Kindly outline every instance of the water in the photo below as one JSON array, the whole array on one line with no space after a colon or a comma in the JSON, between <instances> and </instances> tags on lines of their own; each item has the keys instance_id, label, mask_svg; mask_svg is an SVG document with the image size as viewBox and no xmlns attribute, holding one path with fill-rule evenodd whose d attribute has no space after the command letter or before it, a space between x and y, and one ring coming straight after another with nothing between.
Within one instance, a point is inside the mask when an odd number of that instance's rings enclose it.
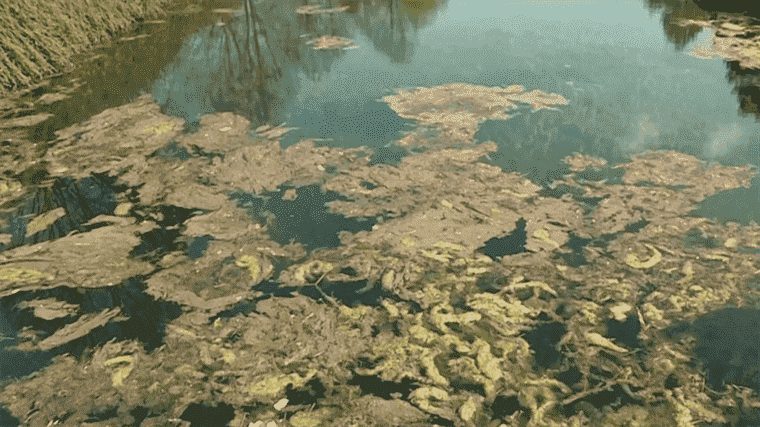
<instances>
[{"instance_id":1,"label":"water","mask_svg":"<svg viewBox=\"0 0 760 427\"><path fill-rule=\"evenodd\" d=\"M387 6L365 4L356 12L336 16L333 27L359 47L341 54L310 51L301 40L299 60L293 60L281 51L278 40L262 38L262 50L269 49L278 66L277 74L266 79L266 97L253 115L251 106L222 98L225 91L216 81L226 61L224 36L205 28L188 38L177 59L149 89L169 113L194 121L200 115L228 108L273 124L284 122L302 128L299 136L330 139L333 145L356 146L364 142L381 144L394 139L403 128L391 114L372 113L386 107L376 101L393 88L429 86L460 82L491 86L523 85L528 90L537 89L559 93L575 102L567 109L594 108L597 118L604 116L603 110L614 114L615 126L601 120L581 126L587 134L609 134L609 143L618 145L627 155L647 149L675 148L703 158L737 164L757 163L756 155L748 159L746 148L757 145L758 125L752 117L740 117L732 84L726 81L724 60L696 58L683 52L709 42L710 31L703 31L680 52L663 33L662 12L651 11L638 2L607 0L592 4L571 3L561 7L545 7L539 2L508 3L480 2L476 4L430 3L423 21L410 23L409 15L391 18ZM311 34L308 27L286 15L280 25L294 34ZM379 122L388 123L375 139L361 130ZM402 15L402 1L395 10Z\"/></svg>"},{"instance_id":2,"label":"water","mask_svg":"<svg viewBox=\"0 0 760 427\"><path fill-rule=\"evenodd\" d=\"M52 358L51 352L23 352L15 350L6 350L6 348L16 345L18 342L16 335L18 331L14 324L11 308L8 307L0 300L0 354L2 358L0 365L0 382L30 374L49 364ZM0 420L2 420L2 414L0 414Z\"/></svg>"},{"instance_id":3,"label":"water","mask_svg":"<svg viewBox=\"0 0 760 427\"><path fill-rule=\"evenodd\" d=\"M487 1L462 3L426 0L415 2L342 1L350 9L333 17L304 17L293 12L301 1L258 2L258 51L248 55L238 49L246 36L240 1L208 2L202 14L170 17L165 24L146 24L134 32L151 36L98 51L104 56L72 74L53 79L53 84L70 85L76 76L82 84L67 101L34 110L52 112L54 117L30 131L36 139L52 139L54 131L131 100L143 92L151 93L165 113L186 119L190 131L200 115L229 110L248 117L253 126L284 123L301 128L282 137L283 148L308 136L327 146L387 148L415 123L400 118L380 99L397 88L427 87L459 82L489 86L523 85L527 91L535 89L562 94L571 103L557 112L520 110L520 114L508 121L485 121L476 135L477 142L494 140L501 148L500 166L510 170L531 171L530 162L543 162L579 151L618 161L630 155L649 149L676 149L706 160L739 165L760 163L758 148L760 129L755 117L741 114L733 84L728 80L725 60L698 58L686 53L711 44L711 31L683 35L664 21L664 13L642 1L599 0L595 2ZM702 213L725 220L760 222L758 184L743 192L715 196ZM539 125L560 132L535 158L519 158L508 147L533 133ZM320 34L340 35L351 40L356 49L341 51L316 51L305 42ZM14 335L13 331L0 311L0 334ZM551 179L551 164L531 178ZM215 7L237 9L233 14L212 12ZM0 378L27 374L2 372ZM13 341L2 340L0 348Z\"/></svg>"},{"instance_id":4,"label":"water","mask_svg":"<svg viewBox=\"0 0 760 427\"><path fill-rule=\"evenodd\" d=\"M663 23L663 12L641 2L606 0L593 3L483 2L462 4L440 1L379 3L342 1L350 10L328 17L304 17L293 12L300 3L290 1L257 6L259 50L248 57L240 47L246 39L242 4L238 1L210 2L203 13L170 18L166 24L146 24L134 32L151 36L98 52L104 57L76 71L83 86L67 101L48 108L56 116L34 130L37 138L53 138L53 131L149 91L166 113L187 119L189 130L200 115L232 110L249 118L257 125L286 123L302 128L290 138L317 137L342 146L383 146L398 138L408 125L378 99L396 88L440 85L455 82L492 86L524 85L526 89L558 93L570 99L563 121L578 124L587 139L602 136L605 144L628 155L647 149L674 148L705 159L734 164L757 163L758 125L753 117L740 115L734 85L726 80L726 63L720 59L701 59L685 53L711 44L712 31L704 30L684 38L672 35L681 27ZM350 39L357 49L316 51L305 42L319 34L336 34ZM171 39L172 55L156 56ZM114 77L113 70L144 69L149 63L152 72L122 71ZM214 13L215 8L235 9L234 13ZM130 82L125 88L106 79L112 80ZM63 83L69 75L55 80Z\"/></svg>"}]
</instances>

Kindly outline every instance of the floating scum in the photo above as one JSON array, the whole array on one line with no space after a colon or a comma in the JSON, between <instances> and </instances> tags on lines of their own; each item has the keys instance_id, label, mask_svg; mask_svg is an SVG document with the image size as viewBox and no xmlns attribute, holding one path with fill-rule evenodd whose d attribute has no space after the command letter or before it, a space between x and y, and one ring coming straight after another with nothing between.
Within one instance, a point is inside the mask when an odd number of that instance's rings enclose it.
<instances>
[{"instance_id":1,"label":"floating scum","mask_svg":"<svg viewBox=\"0 0 760 427\"><path fill-rule=\"evenodd\" d=\"M123 217L106 219L113 225L46 243L11 249L0 262L0 296L78 282L77 269L84 265L86 286L96 287L151 271L145 294L181 305L183 313L167 322L165 345L149 355L137 342L109 342L93 350L92 359L59 358L41 373L8 386L0 396L14 416L42 425L65 416L68 423L84 423L105 407L115 407L123 425L136 423L128 415L137 407L148 410L155 424L169 424L193 404L230 408L229 426L276 420L294 425L431 425L439 416L458 426L499 424L541 426L593 425L600 412L609 426L622 424L695 426L700 422L725 422L723 402L708 396L683 347L657 340L653 331L754 294L747 285L756 273L754 252L760 243L759 228L720 224L684 215L710 193L749 185L750 169L703 164L693 157L673 152L645 153L618 167L626 171L621 186L567 176L562 182L577 189L578 197L542 197L540 187L520 175L478 161L497 147L492 141L475 145L472 138L481 119L506 118L517 102L530 103L534 110L567 103L560 97L515 86L500 88L456 84L402 91L385 98L403 117L418 119L420 125L401 142L429 147L424 153L405 157L399 165L371 164L363 150L316 147L308 139L282 150L277 141L285 128L261 127L249 137L247 121L230 113L202 117L198 133L158 135L165 118L156 116L151 124L130 118L151 133L136 133L145 145L157 144L159 136L173 138L179 146L222 155L200 156L176 163L148 157L155 147L132 154L126 151L87 160L90 169L119 167L120 179L139 187L140 203L149 206L175 205L204 211L182 222L183 237L214 236L205 253L196 260L174 250L154 264L128 258L140 226ZM224 193L240 190L256 193L272 190L287 182L303 185L318 183L349 198L330 202L329 209L350 217L384 217L371 231L341 234L341 246L307 253L298 242L282 247L268 237L265 226L256 227ZM387 292L378 305L355 305L325 304L303 295L258 297L253 285L273 276L273 257L291 262L274 280L290 289L362 281ZM121 318L117 308L83 317L37 344L52 348L92 328ZM496 260L476 253L487 241L513 233L518 223L526 224L521 250ZM41 319L71 316L77 308L47 297L23 305ZM402 397L389 400L371 393L361 397L355 382L370 378L394 382ZM572 234L593 242L583 249L588 262L575 268L562 261ZM691 230L724 239L722 244L696 250L683 247L683 235ZM577 155L566 160L574 173L605 169L603 160ZM613 333L604 326L636 318L642 324L634 341ZM241 301L256 306L231 317L217 315ZM80 264L96 251L95 263L119 262L101 274L94 264ZM578 200L593 197L605 200L592 209ZM65 147L54 155L73 159L74 149ZM501 413L503 401L514 402L512 413ZM118 126L104 129L104 134L124 135ZM630 223L646 223L631 232ZM50 163L71 167L67 160Z\"/></svg>"},{"instance_id":2,"label":"floating scum","mask_svg":"<svg viewBox=\"0 0 760 427\"><path fill-rule=\"evenodd\" d=\"M3 256L6 260L0 264L0 298L23 292L52 290L58 287L89 289L107 288L135 276L147 274L154 269L149 262L128 258L130 251L141 242L135 234L148 231L151 226L147 223L136 225L107 226L85 233L68 236L55 241L20 247L4 252ZM125 320L118 306L98 313L82 315L74 322L38 342L25 342L17 347L26 351L51 349L86 335L95 329L113 321ZM74 314L78 310L53 299L49 299L29 305L37 317L49 320Z\"/></svg>"},{"instance_id":3,"label":"floating scum","mask_svg":"<svg viewBox=\"0 0 760 427\"><path fill-rule=\"evenodd\" d=\"M541 198L544 204L536 205L529 201L538 197L539 187L516 173L507 174L497 167L478 162L479 158L496 149L495 144L489 142L472 149L459 150L446 149L405 157L398 167L383 165L373 166L372 170L341 174L325 183L324 188L351 195L354 200L329 202L331 209L349 216L372 216L388 211L398 219L377 224L372 232L361 232L343 239L347 245L393 246L386 253L401 256L418 255L434 259L437 252L450 252L472 253L492 237L509 233L521 218L529 219L528 230L529 239L528 246L530 250L554 249L565 243L569 228L579 226L582 221L581 209L569 201ZM378 187L370 190L359 186L360 182L368 178Z\"/></svg>"},{"instance_id":4,"label":"floating scum","mask_svg":"<svg viewBox=\"0 0 760 427\"><path fill-rule=\"evenodd\" d=\"M386 212L397 218L389 222L377 224L372 232L362 232L345 238L343 242L350 246L391 247L386 253L403 257L416 256L430 260L451 261L456 253L471 254L490 238L510 232L521 218L529 219L527 249L538 251L555 249L566 243L568 230L582 223L581 208L566 200L541 198L541 205L528 202L538 196L539 187L517 173L505 173L497 167L477 161L498 148L492 141L474 146L473 136L480 121L487 119L509 119L505 111L516 108L518 102L529 103L534 110L553 109L552 105L566 105L568 101L559 95L545 93L539 90L527 92L519 85L493 88L459 83L431 88L401 89L394 95L383 98L400 116L420 121L419 127L405 136L399 144L427 145L430 149L424 153L405 157L398 167L383 165L358 167L329 179L322 187L350 195L354 200L329 202L331 209L349 216L373 216ZM369 190L360 184L367 179L377 187ZM464 149L448 148L462 145L468 147Z\"/></svg>"},{"instance_id":5,"label":"floating scum","mask_svg":"<svg viewBox=\"0 0 760 427\"><path fill-rule=\"evenodd\" d=\"M383 274L378 284L405 299L419 302L426 313L409 319L409 312L393 303L384 304L390 315L408 319L399 339L369 351L378 366L361 372L395 381L410 377L424 385L409 396L411 401L428 412L477 424L484 400L466 393L452 393L449 374L482 385L488 402L502 385L518 395L521 404L534 410L528 425L570 425L555 422L557 404L570 405L596 392L589 390L576 393L551 377L535 376L522 359L530 353L519 350L526 343L514 335L532 329L537 313L554 311L558 300L546 306L538 300L571 297L570 305L582 315L569 319L569 336L575 343L580 372L596 370L600 352L610 352L625 359L632 357L629 350L596 330L602 318L622 322L635 315L637 291L660 274L658 269L680 269L684 275L672 290L652 294L642 310L645 321L664 328L672 317L695 316L728 303L752 291L733 275L741 275L745 284L752 275L749 254L727 253L726 248L758 245L757 226L742 237L736 227L711 225L708 219L683 217L710 193L749 185L754 172L748 167L707 166L692 156L671 151L642 154L615 168L625 168L624 186L565 179L568 184L584 190L582 196L603 198L603 204L587 213L573 197L552 198L539 196L540 187L519 175L477 161L497 148L490 142L472 146L477 123L484 118L509 118L504 112L520 100L531 103L534 110L545 108L544 101L566 104L563 98L537 91L526 95L518 85L506 89L457 84L433 88L420 88L384 98L402 117L417 119L420 125L400 142L429 147L424 153L406 157L397 167L382 165L353 168L327 180L323 188L349 195L353 200L330 202L331 209L349 216L369 216L389 211L395 219L376 224L372 231L343 236L343 247L321 253L313 259L282 274L285 282L313 284L316 277L342 279L333 266L350 266L368 276ZM726 246L704 256L736 265L729 284L718 289L690 283L708 272L678 248L680 235L694 228L727 234ZM572 270L552 256L563 252L570 233L594 240L606 235L614 236L608 247L615 258L602 260L597 249L589 247L589 264ZM509 233L520 219L527 220L525 253L502 258L500 264L474 254L488 239ZM705 398L686 404L674 396L667 404L678 420L673 425L694 425L677 414L693 413L693 420L719 421L722 417ZM651 372L637 371L636 381L615 380L599 386L599 391L616 384L635 385L647 390L635 400L662 387L648 381L652 375L662 379L681 370L657 357ZM498 272L512 277L497 295L478 293L474 285L484 273ZM447 324L459 324L460 329L478 328L484 322L500 332L484 341L461 341ZM580 155L565 159L575 172L605 168L604 160ZM445 355L450 345L473 357L448 360L448 375L432 360ZM624 231L632 222L645 219L653 224L636 233ZM457 313L450 302L462 297L473 311ZM557 276L583 285L573 292L556 281ZM661 420L653 411L640 419L656 426ZM519 302L513 296L529 289L535 297ZM593 303L574 299L575 292L593 296ZM304 270L318 269L305 281ZM626 410L610 417L627 418ZM639 363L630 359L617 367ZM371 189L361 185L365 180L374 184Z\"/></svg>"},{"instance_id":6,"label":"floating scum","mask_svg":"<svg viewBox=\"0 0 760 427\"><path fill-rule=\"evenodd\" d=\"M358 46L352 44L352 40L347 38L335 35L322 35L306 42L307 45L311 45L314 50L345 50L358 48ZM296 13L301 15L322 17L320 16L331 16L349 10L351 6L344 6L326 9L322 9L322 5L304 5L296 8ZM303 36L309 36L308 34Z\"/></svg>"},{"instance_id":7,"label":"floating scum","mask_svg":"<svg viewBox=\"0 0 760 427\"><path fill-rule=\"evenodd\" d=\"M474 135L480 122L487 119L508 119L512 117L504 112L517 108L517 103L529 103L534 112L543 109L557 110L553 105L567 105L568 101L560 95L536 90L525 92L522 85L514 85L506 87L491 87L461 83L453 83L430 88L401 89L394 95L386 96L382 98L400 117L419 120L420 129L401 139L398 145L472 144Z\"/></svg>"}]
</instances>

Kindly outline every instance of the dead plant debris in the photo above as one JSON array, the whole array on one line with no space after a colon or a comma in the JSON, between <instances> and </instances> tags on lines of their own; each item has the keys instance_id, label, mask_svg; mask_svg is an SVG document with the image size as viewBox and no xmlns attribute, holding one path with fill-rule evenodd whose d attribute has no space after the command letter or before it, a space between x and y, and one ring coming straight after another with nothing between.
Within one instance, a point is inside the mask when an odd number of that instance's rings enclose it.
<instances>
[{"instance_id":1,"label":"dead plant debris","mask_svg":"<svg viewBox=\"0 0 760 427\"><path fill-rule=\"evenodd\" d=\"M163 345L149 352L135 340L103 342L80 358L62 354L43 371L5 386L0 399L9 412L29 425L174 425L189 408L229 409L229 426L275 421L280 425L428 425L443 418L455 426L486 425L524 426L667 425L689 426L725 422L735 397L757 403L757 395L734 385L721 400L690 363L688 341L665 340L656 332L759 293L749 285L757 270L758 226L723 225L685 215L709 194L748 185L754 171L747 168L705 165L693 157L675 152L644 153L614 167L626 170L622 185L576 181L571 173L562 182L586 197L603 199L593 210L571 197L542 197L538 184L478 160L498 147L490 142L475 145L471 137L485 118L505 119L519 101L539 110L568 104L560 96L513 86L502 88L452 84L401 91L384 99L400 115L420 123L401 143L428 144L429 151L404 158L398 166L370 165L366 150L317 147L308 139L283 150L278 141L285 127L263 127L248 133L249 122L228 112L202 117L199 132L184 134L181 121L161 114L148 95L60 132L45 157L53 174L78 177L104 171L135 190L130 202L121 194L116 214L90 221L101 226L49 241L7 249L0 261L0 298L46 321L68 322L50 334L27 327L16 346L21 350L60 349L112 323L126 321L119 306L85 314L78 305L49 295L57 287L88 289L118 288L129 278L144 277L145 293L153 300L177 304L183 312L167 320ZM234 190L258 194L286 185L318 184L349 199L330 202L329 209L350 218L385 218L368 231L341 234L341 246L307 253L301 244L277 245L267 233L277 223L257 224L229 196ZM178 227L182 239L213 238L199 257L175 248L151 261L130 254L142 235L167 219L156 213L138 222L134 212L160 212L159 206L177 206L195 212ZM520 248L500 257L481 254L484 244L514 234L518 224L525 224ZM342 303L335 288L357 284L361 292L385 295L377 305ZM577 235L589 240L581 265L564 261L573 253L567 243ZM180 161L152 155L170 142L194 155ZM2 201L20 198L25 188L11 178L0 182ZM565 160L577 170L607 167L602 160L579 155ZM256 285L272 282L295 290L289 297L266 295ZM34 227L44 230L62 217L42 212ZM703 236L715 245L684 245L685 234ZM221 315L243 303L256 308ZM639 230L630 232L629 224L646 220ZM603 393L615 394L614 400L601 401ZM307 8L298 13L325 13ZM306 296L316 286L322 293Z\"/></svg>"}]
</instances>

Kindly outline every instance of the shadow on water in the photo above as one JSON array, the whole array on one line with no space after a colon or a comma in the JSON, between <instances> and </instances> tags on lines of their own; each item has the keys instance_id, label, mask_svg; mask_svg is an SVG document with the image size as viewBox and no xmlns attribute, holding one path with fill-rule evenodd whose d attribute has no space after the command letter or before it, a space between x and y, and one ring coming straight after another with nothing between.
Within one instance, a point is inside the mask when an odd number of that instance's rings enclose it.
<instances>
[{"instance_id":1,"label":"shadow on water","mask_svg":"<svg viewBox=\"0 0 760 427\"><path fill-rule=\"evenodd\" d=\"M120 341L134 339L142 343L148 353L163 344L164 324L182 314L180 306L173 302L160 301L145 293L145 283L157 270L145 276L130 278L119 285L98 289L72 288L61 286L52 289L13 293L0 299L1 351L0 381L24 377L47 365L55 355L69 354L79 358L84 353L114 339ZM76 231L85 234L109 223L90 221L100 215L113 215L117 198L129 197L135 190L106 177L92 176L75 181L69 178L58 178L49 186L39 187L32 195L15 202L5 217L9 232L14 238L2 251L25 245L54 241ZM324 192L318 184L295 188L286 184L277 191L264 193L259 196L240 192L232 193L230 197L247 210L252 219L267 226L271 239L284 245L296 242L311 250L339 247L340 232L370 231L375 224L393 218L385 214L370 218L351 218L328 212L327 203L347 198L335 192ZM178 251L185 253L191 260L202 257L213 238L207 235L185 240L182 236L183 224L187 219L205 212L166 205L155 205L147 207L136 207L125 213L139 223L154 221L156 225L139 235L139 242L129 253L130 258L147 261L157 265L165 255ZM314 299L321 299L325 292L349 305L361 303L377 305L387 292L360 280L354 283L324 282L321 289L284 287L275 282L262 283L254 289L263 298L292 295L295 290ZM20 350L8 348L17 345L19 335L29 339L45 351ZM228 309L230 315L252 309L251 301ZM274 277L294 261L282 260L275 268ZM47 221L29 221L29 217L44 218L48 214ZM81 325L82 319L89 318L89 324ZM60 333L67 328L73 329L67 333Z\"/></svg>"},{"instance_id":2,"label":"shadow on water","mask_svg":"<svg viewBox=\"0 0 760 427\"><path fill-rule=\"evenodd\" d=\"M77 180L70 178L55 178L51 185L39 186L23 199L7 203L3 206L4 212L0 213L0 217L6 225L0 231L11 235L10 243L0 244L0 252L20 245L52 240L69 234L72 230L76 230L92 219L102 214L111 215L116 207L116 193L126 190L126 185L116 183L116 178L101 174L94 174L88 177Z\"/></svg>"},{"instance_id":3,"label":"shadow on water","mask_svg":"<svg viewBox=\"0 0 760 427\"><path fill-rule=\"evenodd\" d=\"M3 361L0 364L0 381L4 381L12 379L20 378L33 373L43 368L49 364L53 356L52 352L38 352L30 353L7 348L12 347L16 345L18 341L16 337L21 327L13 320L12 311L13 304L6 300L0 300L0 357Z\"/></svg>"}]
</instances>

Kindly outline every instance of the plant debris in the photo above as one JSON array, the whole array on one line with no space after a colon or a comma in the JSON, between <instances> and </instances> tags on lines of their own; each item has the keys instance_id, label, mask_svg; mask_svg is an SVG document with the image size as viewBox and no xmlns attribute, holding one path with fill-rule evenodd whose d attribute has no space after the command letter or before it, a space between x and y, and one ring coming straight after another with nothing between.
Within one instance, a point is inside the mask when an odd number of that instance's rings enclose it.
<instances>
[{"instance_id":1,"label":"plant debris","mask_svg":"<svg viewBox=\"0 0 760 427\"><path fill-rule=\"evenodd\" d=\"M50 367L4 386L0 399L12 415L28 424L115 425L175 425L192 419L194 411L217 414L226 425L276 421L281 425L504 425L515 426L668 425L691 426L727 422L731 399L758 402L745 388L752 381L731 370L731 377L710 377L716 389L707 389L690 355L690 337L703 333L705 321L689 322L728 304L743 305L759 293L751 284L756 271L760 229L686 215L710 194L750 185L754 169L705 164L691 156L671 151L643 153L613 167L625 171L620 185L580 179L578 174L608 167L603 160L579 154L564 160L572 169L559 182L575 191L555 198L523 176L480 161L498 146L471 140L479 123L486 118L508 120L517 103L529 103L533 110L567 108L562 96L512 86L501 88L453 84L401 91L384 99L396 112L419 123L399 144L425 145L428 151L403 158L399 165L371 164L367 150L318 147L308 139L282 150L278 140L289 128L265 126L249 132L249 121L230 113L203 116L197 133L183 133L181 120L163 115L147 95L60 132L45 156L53 174L80 180L106 173L116 184L114 209L89 219L65 235L31 243L26 240L52 230L71 217L73 209L42 205L25 219L34 232L3 237L9 246L0 262L0 296L5 304L37 318L15 338L17 351L48 350L58 354ZM281 245L272 238L288 223L267 208L304 199L308 185L342 195L326 204L329 212L371 223L371 227L339 232L340 246L308 250L297 239ZM129 324L156 327L160 342L154 345L106 332ZM6 207L30 197L25 187L12 178L1 181ZM20 220L9 207L3 218L9 224ZM580 250L571 248L580 238L586 242Z\"/></svg>"}]
</instances>

